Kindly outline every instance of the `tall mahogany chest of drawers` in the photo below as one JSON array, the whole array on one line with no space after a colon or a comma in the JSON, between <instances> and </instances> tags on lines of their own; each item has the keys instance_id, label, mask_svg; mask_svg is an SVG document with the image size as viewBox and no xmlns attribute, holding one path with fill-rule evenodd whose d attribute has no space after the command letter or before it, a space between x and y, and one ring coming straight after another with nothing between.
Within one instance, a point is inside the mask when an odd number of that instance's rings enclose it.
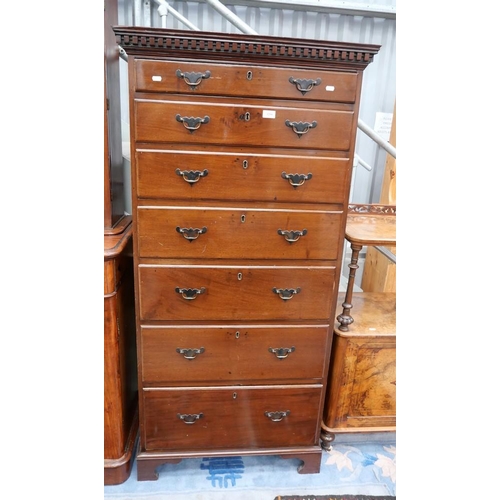
<instances>
[{"instance_id":1,"label":"tall mahogany chest of drawers","mask_svg":"<svg viewBox=\"0 0 500 500\"><path fill-rule=\"evenodd\" d=\"M235 34L115 26L116 41L128 54L129 76L133 209L140 422L140 445L137 456L138 480L156 479L158 465L192 457L223 457L264 454L301 459L299 473L319 472L321 456L320 427L330 355L356 131L362 73L378 51L378 46Z\"/></svg>"}]
</instances>

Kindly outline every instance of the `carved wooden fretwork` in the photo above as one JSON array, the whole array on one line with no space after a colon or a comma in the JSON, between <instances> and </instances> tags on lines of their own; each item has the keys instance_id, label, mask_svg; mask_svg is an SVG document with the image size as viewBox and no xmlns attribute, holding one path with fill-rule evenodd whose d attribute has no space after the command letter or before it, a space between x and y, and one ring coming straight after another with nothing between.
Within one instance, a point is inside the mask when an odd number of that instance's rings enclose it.
<instances>
[{"instance_id":1,"label":"carved wooden fretwork","mask_svg":"<svg viewBox=\"0 0 500 500\"><path fill-rule=\"evenodd\" d=\"M283 38L238 34L224 34L222 39L220 33L204 32L200 31L170 30L158 28L132 27L115 26L116 42L129 54L154 55L170 55L198 57L229 60L234 59L240 61L247 56L253 60L263 57L268 63L270 59L286 61L293 59L295 64L322 62L326 66L330 62L337 67L341 67L343 63L350 68L356 67L364 68L372 61L374 56L379 51L379 46L364 44L352 44L345 42L336 42L289 38Z\"/></svg>"},{"instance_id":2,"label":"carved wooden fretwork","mask_svg":"<svg viewBox=\"0 0 500 500\"><path fill-rule=\"evenodd\" d=\"M354 214L387 215L396 215L396 205L369 204L348 204L348 213Z\"/></svg>"}]
</instances>

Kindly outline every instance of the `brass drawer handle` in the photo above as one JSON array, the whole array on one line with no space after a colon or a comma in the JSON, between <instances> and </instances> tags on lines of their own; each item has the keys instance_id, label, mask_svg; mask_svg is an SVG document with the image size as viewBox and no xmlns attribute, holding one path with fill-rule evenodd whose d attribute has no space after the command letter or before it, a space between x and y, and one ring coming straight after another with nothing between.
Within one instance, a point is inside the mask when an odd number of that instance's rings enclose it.
<instances>
[{"instance_id":1,"label":"brass drawer handle","mask_svg":"<svg viewBox=\"0 0 500 500\"><path fill-rule=\"evenodd\" d=\"M295 289L291 288L279 289L275 287L274 287L272 291L276 294L283 300L288 300L292 299L294 295L300 293L301 289L302 288L298 287Z\"/></svg>"},{"instance_id":2,"label":"brass drawer handle","mask_svg":"<svg viewBox=\"0 0 500 500\"><path fill-rule=\"evenodd\" d=\"M209 172L207 168L202 171L196 170L187 170L181 171L178 167L175 171L176 174L181 177L192 186L192 185L200 180L200 178L207 176Z\"/></svg>"},{"instance_id":3,"label":"brass drawer handle","mask_svg":"<svg viewBox=\"0 0 500 500\"><path fill-rule=\"evenodd\" d=\"M311 129L316 127L318 122L314 121L312 123L306 122L291 122L290 120L286 120L285 125L293 129L293 130L298 136L300 138L305 134Z\"/></svg>"},{"instance_id":4,"label":"brass drawer handle","mask_svg":"<svg viewBox=\"0 0 500 500\"><path fill-rule=\"evenodd\" d=\"M278 348L268 348L268 352L275 354L276 358L280 359L284 359L288 357L289 354L295 351L295 346L292 346L289 348L282 347Z\"/></svg>"},{"instance_id":5,"label":"brass drawer handle","mask_svg":"<svg viewBox=\"0 0 500 500\"><path fill-rule=\"evenodd\" d=\"M304 95L308 92L321 83L321 78L315 79L317 80L309 79L296 79L292 77L289 77L289 82L295 85L297 89L298 90Z\"/></svg>"},{"instance_id":6,"label":"brass drawer handle","mask_svg":"<svg viewBox=\"0 0 500 500\"><path fill-rule=\"evenodd\" d=\"M201 124L209 123L211 117L207 116L203 118L197 117L182 117L178 113L175 118L178 122L183 123L184 127L191 133L196 130L200 128Z\"/></svg>"},{"instance_id":7,"label":"brass drawer handle","mask_svg":"<svg viewBox=\"0 0 500 500\"><path fill-rule=\"evenodd\" d=\"M205 293L206 290L204 286L199 289L193 288L183 288L177 287L176 286L175 291L183 296L181 297L187 300L194 300L199 295Z\"/></svg>"},{"instance_id":8,"label":"brass drawer handle","mask_svg":"<svg viewBox=\"0 0 500 500\"><path fill-rule=\"evenodd\" d=\"M184 236L184 238L191 242L199 237L199 235L203 234L207 232L207 228L205 225L202 229L196 228L181 228L180 226L176 226L176 231Z\"/></svg>"},{"instance_id":9,"label":"brass drawer handle","mask_svg":"<svg viewBox=\"0 0 500 500\"><path fill-rule=\"evenodd\" d=\"M207 79L211 77L211 72L207 70L203 73L199 72L187 72L183 73L180 69L176 69L176 77L183 78L185 82L192 90L196 90L197 86L200 84L203 79Z\"/></svg>"},{"instance_id":10,"label":"brass drawer handle","mask_svg":"<svg viewBox=\"0 0 500 500\"><path fill-rule=\"evenodd\" d=\"M297 230L284 230L278 229L277 233L280 235L284 236L285 240L291 243L298 241L301 236L305 236L308 232L306 228L301 231Z\"/></svg>"},{"instance_id":11,"label":"brass drawer handle","mask_svg":"<svg viewBox=\"0 0 500 500\"><path fill-rule=\"evenodd\" d=\"M203 417L203 413L195 414L179 414L178 412L177 417L185 423L190 425L195 423L198 420Z\"/></svg>"},{"instance_id":12,"label":"brass drawer handle","mask_svg":"<svg viewBox=\"0 0 500 500\"><path fill-rule=\"evenodd\" d=\"M176 348L176 352L182 355L186 359L190 360L195 359L197 355L201 354L205 351L204 347L200 347L199 349L197 348Z\"/></svg>"},{"instance_id":13,"label":"brass drawer handle","mask_svg":"<svg viewBox=\"0 0 500 500\"><path fill-rule=\"evenodd\" d=\"M290 412L290 410L285 410L287 411L267 411L264 413L266 417L268 417L271 421L276 422L282 421L283 419L284 418L289 416Z\"/></svg>"},{"instance_id":14,"label":"brass drawer handle","mask_svg":"<svg viewBox=\"0 0 500 500\"><path fill-rule=\"evenodd\" d=\"M306 182L304 181L310 180L312 177L312 173L304 174L297 174L299 173L291 174L287 174L284 170L281 175L282 178L288 180L290 184L291 185L295 188L301 186Z\"/></svg>"}]
</instances>

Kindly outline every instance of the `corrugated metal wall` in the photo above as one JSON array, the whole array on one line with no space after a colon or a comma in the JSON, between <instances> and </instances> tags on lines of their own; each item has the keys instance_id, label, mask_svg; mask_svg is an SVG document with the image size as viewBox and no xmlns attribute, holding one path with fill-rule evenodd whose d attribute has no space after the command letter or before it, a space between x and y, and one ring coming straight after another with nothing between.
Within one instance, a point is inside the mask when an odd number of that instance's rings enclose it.
<instances>
[{"instance_id":1,"label":"corrugated metal wall","mask_svg":"<svg viewBox=\"0 0 500 500\"><path fill-rule=\"evenodd\" d=\"M369 15L356 15L346 14L341 10L325 9L327 11L307 10L292 1L280 8L260 6L255 2L234 1L239 5L231 5L230 0L224 0L223 4L260 34L302 38L306 38L365 43L381 45L380 51L364 72L359 118L370 127L374 128L377 113L393 113L396 94L396 19ZM359 165L355 168L351 201L357 203L378 203L386 159L386 152L358 129L356 152L358 156L373 168L371 172ZM168 1L169 5L201 30L237 33L241 31L204 1ZM157 27L161 26L161 19L158 13L158 4L152 0L142 0L138 2L131 0L119 0L120 13L119 22L123 25L143 25ZM167 28L178 29L189 29L169 12L166 18ZM330 6L335 3L367 6L366 2L353 1L347 2L318 1L316 6ZM369 3L370 7L382 6L395 8L395 0L376 0ZM128 111L126 81L124 81L122 96L125 118ZM123 72L123 80L126 80L126 66ZM126 117L124 127L128 128Z\"/></svg>"}]
</instances>

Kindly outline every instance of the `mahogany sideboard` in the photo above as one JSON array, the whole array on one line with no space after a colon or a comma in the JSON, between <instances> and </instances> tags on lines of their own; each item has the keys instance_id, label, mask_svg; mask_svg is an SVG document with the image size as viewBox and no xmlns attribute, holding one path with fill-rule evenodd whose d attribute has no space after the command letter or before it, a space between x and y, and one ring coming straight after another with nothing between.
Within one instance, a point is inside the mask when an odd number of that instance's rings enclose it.
<instances>
[{"instance_id":1,"label":"mahogany sideboard","mask_svg":"<svg viewBox=\"0 0 500 500\"><path fill-rule=\"evenodd\" d=\"M137 457L138 480L156 480L158 465L186 458L253 455L272 455L300 459L299 473L319 473L321 457L320 427L331 348L359 106L362 73L378 51L380 46L251 35L115 26L117 42L128 55L130 103L133 241L137 327L140 441Z\"/></svg>"}]
</instances>

